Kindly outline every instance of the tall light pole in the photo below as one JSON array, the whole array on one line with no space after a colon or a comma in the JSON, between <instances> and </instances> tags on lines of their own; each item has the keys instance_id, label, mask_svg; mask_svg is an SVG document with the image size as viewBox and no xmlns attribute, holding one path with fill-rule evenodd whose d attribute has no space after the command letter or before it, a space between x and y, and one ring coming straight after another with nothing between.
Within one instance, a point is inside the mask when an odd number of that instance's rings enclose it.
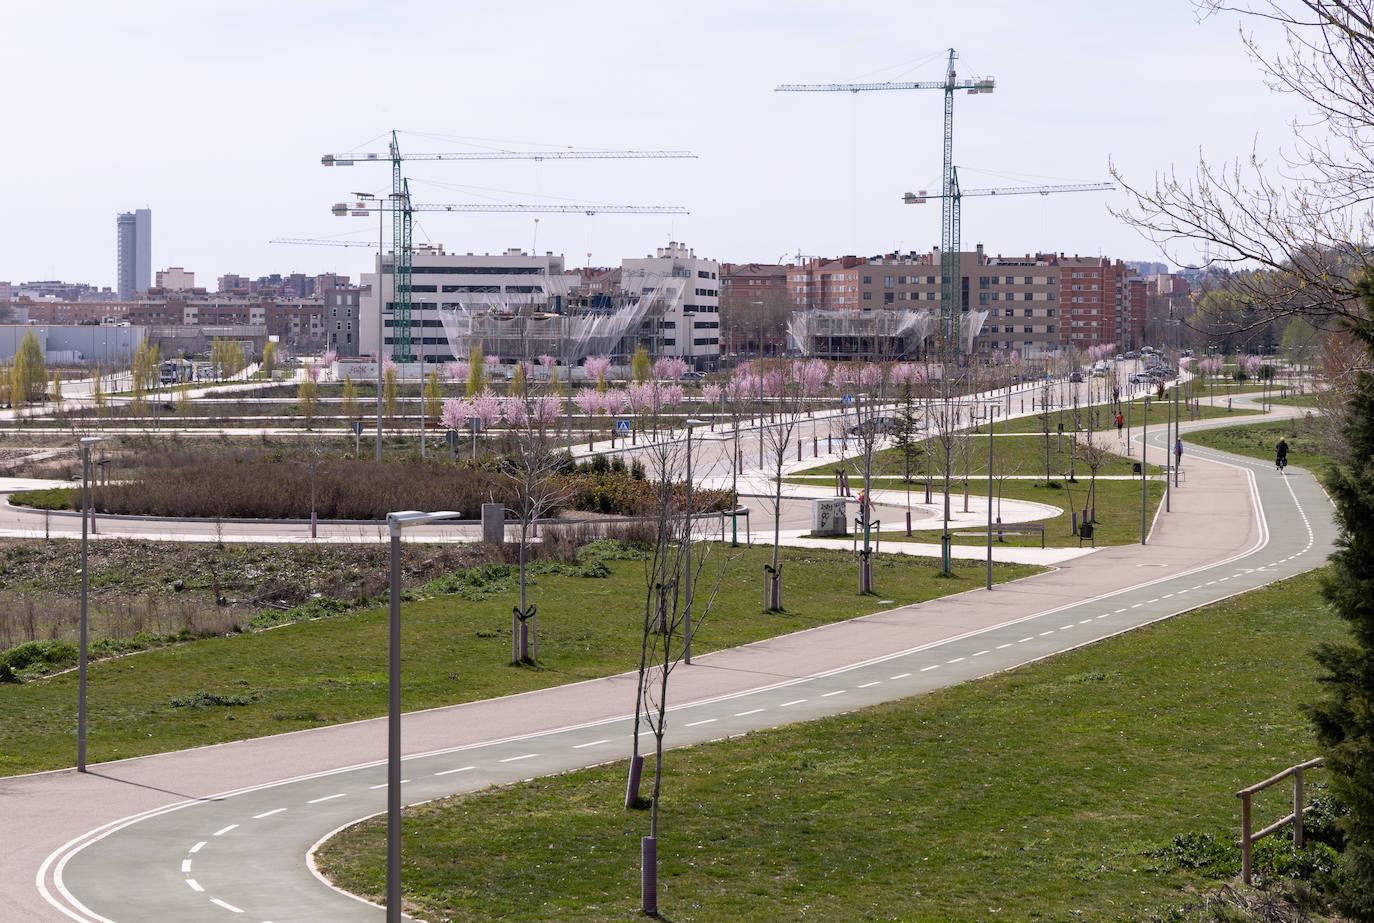
<instances>
[{"instance_id":1,"label":"tall light pole","mask_svg":"<svg viewBox=\"0 0 1374 923\"><path fill-rule=\"evenodd\" d=\"M1148 417L1150 409L1150 398L1148 394L1144 397L1144 409L1142 421L1141 497L1141 545L1146 544L1147 477L1148 451Z\"/></svg>"},{"instance_id":2,"label":"tall light pole","mask_svg":"<svg viewBox=\"0 0 1374 923\"><path fill-rule=\"evenodd\" d=\"M376 295L377 301L377 352L375 461L381 464L383 452L383 397L384 377L383 373L384 331L383 314L385 306L384 293L384 221L385 209L380 198L374 194L355 192L354 197L358 199L360 206L369 201L376 202L379 221ZM368 212L363 208L350 210L346 207L335 207L334 213L337 217L351 214L355 216L365 216Z\"/></svg>"},{"instance_id":3,"label":"tall light pole","mask_svg":"<svg viewBox=\"0 0 1374 923\"><path fill-rule=\"evenodd\" d=\"M986 589L991 590L993 582L993 564L992 545L993 523L993 448L994 426L995 417L1000 408L997 404L989 404L988 428L988 487L986 585Z\"/></svg>"},{"instance_id":4,"label":"tall light pole","mask_svg":"<svg viewBox=\"0 0 1374 923\"><path fill-rule=\"evenodd\" d=\"M691 619L692 595L692 567L691 558L693 517L692 439L694 427L704 425L704 421L691 418L685 420L687 461L686 466L686 507L687 523L685 556L684 643L684 663L691 665L692 623Z\"/></svg>"},{"instance_id":5,"label":"tall light pole","mask_svg":"<svg viewBox=\"0 0 1374 923\"><path fill-rule=\"evenodd\" d=\"M401 709L400 682L400 555L402 531L407 527L456 518L462 514L456 511L427 512L401 511L389 513L387 517L390 541L389 671L388 746L387 773L387 857L386 914L387 923L400 923L402 916L401 872Z\"/></svg>"},{"instance_id":6,"label":"tall light pole","mask_svg":"<svg viewBox=\"0 0 1374 923\"><path fill-rule=\"evenodd\" d=\"M79 616L78 711L77 744L77 772L86 773L87 701L88 634L88 602L89 580L88 557L88 525L90 517L90 451L92 446L103 439L99 436L86 436L79 440L82 469L82 484L81 513L82 519L80 561L81 568Z\"/></svg>"}]
</instances>

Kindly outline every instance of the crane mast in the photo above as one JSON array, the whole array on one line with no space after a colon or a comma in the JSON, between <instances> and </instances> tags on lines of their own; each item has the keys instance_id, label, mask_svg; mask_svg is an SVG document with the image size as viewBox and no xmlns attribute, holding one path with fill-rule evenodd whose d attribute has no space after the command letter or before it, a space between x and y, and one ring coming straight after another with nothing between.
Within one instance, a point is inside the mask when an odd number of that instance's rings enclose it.
<instances>
[{"instance_id":1,"label":"crane mast","mask_svg":"<svg viewBox=\"0 0 1374 923\"><path fill-rule=\"evenodd\" d=\"M945 344L953 350L953 357L957 359L961 346L959 333L962 313L962 289L959 261L960 216L957 206L958 186L953 164L953 101L956 90L967 90L970 94L991 93L995 87L995 79L988 77L959 80L955 66L957 51L952 48L948 50L946 74L942 81L917 81L870 83L783 84L775 88L780 92L858 92L896 90L942 90L944 94L944 118L942 148L941 278L941 334Z\"/></svg>"}]
</instances>

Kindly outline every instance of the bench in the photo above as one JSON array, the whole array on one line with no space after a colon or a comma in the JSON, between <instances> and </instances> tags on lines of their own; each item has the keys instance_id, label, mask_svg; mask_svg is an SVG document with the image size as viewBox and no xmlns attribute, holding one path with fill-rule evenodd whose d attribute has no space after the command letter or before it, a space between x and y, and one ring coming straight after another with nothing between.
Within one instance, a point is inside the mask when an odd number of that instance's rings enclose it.
<instances>
[{"instance_id":1,"label":"bench","mask_svg":"<svg viewBox=\"0 0 1374 923\"><path fill-rule=\"evenodd\" d=\"M975 531L963 530L953 533L957 536L964 537L986 537L989 531L996 532L999 536L1004 533L1021 534L1040 534L1041 548L1045 549L1045 528L1043 524L1029 523L1020 524L994 524L990 530L986 527L977 527Z\"/></svg>"}]
</instances>

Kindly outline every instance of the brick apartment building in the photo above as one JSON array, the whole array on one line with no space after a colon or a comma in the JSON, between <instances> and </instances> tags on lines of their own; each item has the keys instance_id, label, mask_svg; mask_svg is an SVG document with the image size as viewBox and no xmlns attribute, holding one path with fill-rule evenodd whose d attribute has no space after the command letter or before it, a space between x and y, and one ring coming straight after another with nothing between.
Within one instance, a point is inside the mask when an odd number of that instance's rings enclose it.
<instances>
[{"instance_id":1,"label":"brick apartment building","mask_svg":"<svg viewBox=\"0 0 1374 923\"><path fill-rule=\"evenodd\" d=\"M988 256L981 248L960 254L959 312L986 311L988 315L974 343L974 350L1016 350L1031 357L1072 346L1081 349L1102 343L1116 343L1123 351L1143 344L1147 287L1142 279L1121 261L1050 253L1019 256ZM789 286L797 308L937 311L941 310L941 254L937 248L928 253L890 253L862 261L818 261L817 269L789 271Z\"/></svg>"},{"instance_id":2,"label":"brick apartment building","mask_svg":"<svg viewBox=\"0 0 1374 923\"><path fill-rule=\"evenodd\" d=\"M754 263L736 264L725 263L720 268L720 308L722 331L722 351L728 354L755 355L778 355L787 352L787 319L794 305L789 283L791 265Z\"/></svg>"}]
</instances>

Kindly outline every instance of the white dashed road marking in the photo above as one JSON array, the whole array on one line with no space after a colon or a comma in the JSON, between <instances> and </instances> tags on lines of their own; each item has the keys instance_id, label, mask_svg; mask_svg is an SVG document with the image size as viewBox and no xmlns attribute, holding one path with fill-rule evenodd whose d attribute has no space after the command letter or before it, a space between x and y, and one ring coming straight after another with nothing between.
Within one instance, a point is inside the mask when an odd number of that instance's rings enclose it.
<instances>
[{"instance_id":1,"label":"white dashed road marking","mask_svg":"<svg viewBox=\"0 0 1374 923\"><path fill-rule=\"evenodd\" d=\"M232 913L243 913L243 910L235 906L217 898L211 898L211 902Z\"/></svg>"},{"instance_id":2,"label":"white dashed road marking","mask_svg":"<svg viewBox=\"0 0 1374 923\"><path fill-rule=\"evenodd\" d=\"M253 816L253 819L261 819L280 813L285 812L287 808L278 808Z\"/></svg>"},{"instance_id":3,"label":"white dashed road marking","mask_svg":"<svg viewBox=\"0 0 1374 923\"><path fill-rule=\"evenodd\" d=\"M188 873L191 871L192 861L191 859L183 859L181 866L181 871L184 873Z\"/></svg>"},{"instance_id":4,"label":"white dashed road marking","mask_svg":"<svg viewBox=\"0 0 1374 923\"><path fill-rule=\"evenodd\" d=\"M788 707L793 705L805 703L808 699L798 699L783 703L778 707Z\"/></svg>"},{"instance_id":5,"label":"white dashed road marking","mask_svg":"<svg viewBox=\"0 0 1374 923\"><path fill-rule=\"evenodd\" d=\"M594 741L587 742L577 745L573 745L572 749L580 749L595 746L609 742L609 739L601 739Z\"/></svg>"},{"instance_id":6,"label":"white dashed road marking","mask_svg":"<svg viewBox=\"0 0 1374 923\"><path fill-rule=\"evenodd\" d=\"M857 687L861 689L868 688L874 686L879 685L881 681L874 681L862 684Z\"/></svg>"},{"instance_id":7,"label":"white dashed road marking","mask_svg":"<svg viewBox=\"0 0 1374 923\"><path fill-rule=\"evenodd\" d=\"M906 678L912 675L908 672L895 675L890 677L891 680L898 680Z\"/></svg>"},{"instance_id":8,"label":"white dashed road marking","mask_svg":"<svg viewBox=\"0 0 1374 923\"><path fill-rule=\"evenodd\" d=\"M187 878L186 882L191 889L197 892L203 892L203 888L196 880Z\"/></svg>"},{"instance_id":9,"label":"white dashed road marking","mask_svg":"<svg viewBox=\"0 0 1374 923\"><path fill-rule=\"evenodd\" d=\"M708 718L684 724L684 727L693 727L715 722L718 719L712 718Z\"/></svg>"},{"instance_id":10,"label":"white dashed road marking","mask_svg":"<svg viewBox=\"0 0 1374 923\"><path fill-rule=\"evenodd\" d=\"M462 772L469 771L475 769L475 766L466 766L457 768L441 771L435 773L436 776L442 776Z\"/></svg>"},{"instance_id":11,"label":"white dashed road marking","mask_svg":"<svg viewBox=\"0 0 1374 923\"><path fill-rule=\"evenodd\" d=\"M190 848L189 852L193 854L198 852L206 845L206 841L200 841L195 844Z\"/></svg>"},{"instance_id":12,"label":"white dashed road marking","mask_svg":"<svg viewBox=\"0 0 1374 923\"><path fill-rule=\"evenodd\" d=\"M346 793L338 793L331 795L318 798L307 801L307 804L315 804L347 796Z\"/></svg>"},{"instance_id":13,"label":"white dashed road marking","mask_svg":"<svg viewBox=\"0 0 1374 923\"><path fill-rule=\"evenodd\" d=\"M758 713L765 710L762 708L757 708L749 710L734 714L735 717L740 717L747 716Z\"/></svg>"},{"instance_id":14,"label":"white dashed road marking","mask_svg":"<svg viewBox=\"0 0 1374 923\"><path fill-rule=\"evenodd\" d=\"M828 697L843 694L847 690L835 690L827 693L823 693L821 697Z\"/></svg>"},{"instance_id":15,"label":"white dashed road marking","mask_svg":"<svg viewBox=\"0 0 1374 923\"><path fill-rule=\"evenodd\" d=\"M498 762L506 763L524 760L526 759L538 757L539 753L529 753L521 755L502 759Z\"/></svg>"}]
</instances>

